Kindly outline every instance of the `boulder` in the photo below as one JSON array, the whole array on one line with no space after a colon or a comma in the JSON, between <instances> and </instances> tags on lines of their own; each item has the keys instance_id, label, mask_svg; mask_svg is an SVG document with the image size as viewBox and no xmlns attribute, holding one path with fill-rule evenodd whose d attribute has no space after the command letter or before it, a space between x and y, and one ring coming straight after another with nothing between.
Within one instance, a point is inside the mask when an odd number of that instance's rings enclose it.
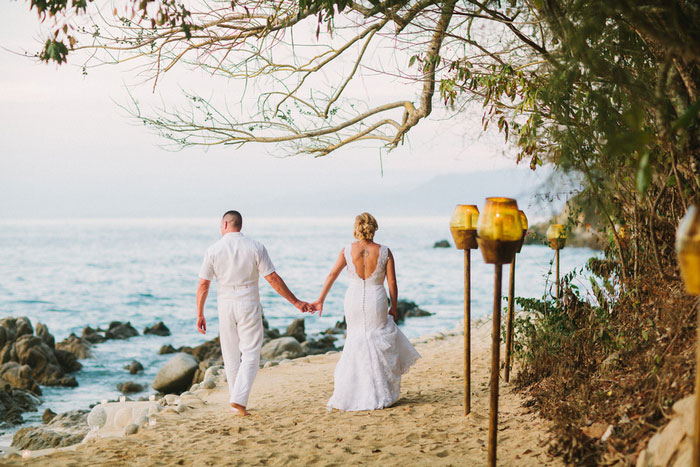
<instances>
[{"instance_id":1,"label":"boulder","mask_svg":"<svg viewBox=\"0 0 700 467\"><path fill-rule=\"evenodd\" d=\"M450 248L451 246L448 240L443 239L434 243L433 248Z\"/></svg>"},{"instance_id":2,"label":"boulder","mask_svg":"<svg viewBox=\"0 0 700 467\"><path fill-rule=\"evenodd\" d=\"M306 341L301 344L302 349L306 355L317 355L324 354L331 350L336 350L334 343L337 339L331 335L326 335L316 341L311 339Z\"/></svg>"},{"instance_id":3,"label":"boulder","mask_svg":"<svg viewBox=\"0 0 700 467\"><path fill-rule=\"evenodd\" d=\"M143 365L139 362L135 360L132 360L130 364L125 366L124 369L128 370L131 374L136 374L140 372L144 369Z\"/></svg>"},{"instance_id":4,"label":"boulder","mask_svg":"<svg viewBox=\"0 0 700 467\"><path fill-rule=\"evenodd\" d=\"M402 322L405 318L410 317L420 317L429 316L433 314L421 309L415 302L407 300L402 300L400 299L397 304L397 310L398 318L397 322Z\"/></svg>"},{"instance_id":5,"label":"boulder","mask_svg":"<svg viewBox=\"0 0 700 467\"><path fill-rule=\"evenodd\" d=\"M0 378L14 388L23 389L31 391L35 394L41 395L41 390L38 383L34 379L32 375L32 369L27 365L21 365L14 361L10 361L3 364L0 368Z\"/></svg>"},{"instance_id":6,"label":"boulder","mask_svg":"<svg viewBox=\"0 0 700 467\"><path fill-rule=\"evenodd\" d=\"M77 386L77 382L74 377L66 376L52 349L39 337L28 335L22 335L15 343L17 358L20 364L29 365L32 369L32 375L34 379L42 385L51 386L67 386L72 387Z\"/></svg>"},{"instance_id":7,"label":"boulder","mask_svg":"<svg viewBox=\"0 0 700 467\"><path fill-rule=\"evenodd\" d=\"M79 371L82 369L82 364L78 360L75 354L71 353L70 351L59 349L55 349L54 354L58 362L62 368L66 373L71 373Z\"/></svg>"},{"instance_id":8,"label":"boulder","mask_svg":"<svg viewBox=\"0 0 700 467\"><path fill-rule=\"evenodd\" d=\"M37 337L41 338L51 349L55 349L55 339L53 335L49 333L47 326L41 323L37 323L35 331Z\"/></svg>"},{"instance_id":9,"label":"boulder","mask_svg":"<svg viewBox=\"0 0 700 467\"><path fill-rule=\"evenodd\" d=\"M25 335L30 335L30 336L34 334L34 330L28 317L19 317L16 321L16 335L15 340Z\"/></svg>"},{"instance_id":10,"label":"boulder","mask_svg":"<svg viewBox=\"0 0 700 467\"><path fill-rule=\"evenodd\" d=\"M291 323L285 332L284 336L294 337L300 343L306 341L305 324L305 320L302 318L297 318Z\"/></svg>"},{"instance_id":11,"label":"boulder","mask_svg":"<svg viewBox=\"0 0 700 467\"><path fill-rule=\"evenodd\" d=\"M151 334L161 336L167 336L171 335L169 328L161 321L153 325L144 329L144 334Z\"/></svg>"},{"instance_id":12,"label":"boulder","mask_svg":"<svg viewBox=\"0 0 700 467\"><path fill-rule=\"evenodd\" d=\"M198 367L198 361L191 355L181 352L172 356L158 372L152 384L154 390L164 393L179 393L187 390L191 385L194 374Z\"/></svg>"},{"instance_id":13,"label":"boulder","mask_svg":"<svg viewBox=\"0 0 700 467\"><path fill-rule=\"evenodd\" d=\"M124 394L142 392L144 389L143 385L130 381L125 382L117 384L117 389Z\"/></svg>"},{"instance_id":14,"label":"boulder","mask_svg":"<svg viewBox=\"0 0 700 467\"><path fill-rule=\"evenodd\" d=\"M110 322L108 329L105 333L105 339L127 339L133 337L138 336L138 331L132 326L130 322L123 323L118 321Z\"/></svg>"},{"instance_id":15,"label":"boulder","mask_svg":"<svg viewBox=\"0 0 700 467\"><path fill-rule=\"evenodd\" d=\"M57 415L47 424L34 427L29 427L21 428L14 436L12 442L12 447L21 450L27 449L34 450L50 448L63 447L79 443L81 442L89 430L87 420L88 410L74 410Z\"/></svg>"},{"instance_id":16,"label":"boulder","mask_svg":"<svg viewBox=\"0 0 700 467\"><path fill-rule=\"evenodd\" d=\"M15 425L23 422L22 413L28 411L34 411L41 404L41 400L29 391L21 389L13 388L8 384L2 384L0 388L0 426L5 425Z\"/></svg>"},{"instance_id":17,"label":"boulder","mask_svg":"<svg viewBox=\"0 0 700 467\"><path fill-rule=\"evenodd\" d=\"M78 338L75 334L71 334L69 337L56 344L56 349L67 351L73 354L80 359L89 358L91 355L91 341L84 338Z\"/></svg>"},{"instance_id":18,"label":"boulder","mask_svg":"<svg viewBox=\"0 0 700 467\"><path fill-rule=\"evenodd\" d=\"M47 424L51 422L51 421L58 415L49 408L47 408L42 415L42 420L44 424Z\"/></svg>"},{"instance_id":19,"label":"boulder","mask_svg":"<svg viewBox=\"0 0 700 467\"><path fill-rule=\"evenodd\" d=\"M305 355L300 343L293 337L282 337L277 339L272 340L262 347L261 354L262 358L267 360L282 359L286 358L289 359L298 358Z\"/></svg>"},{"instance_id":20,"label":"boulder","mask_svg":"<svg viewBox=\"0 0 700 467\"><path fill-rule=\"evenodd\" d=\"M159 353L159 355L176 353L178 351L172 345L168 344L161 346Z\"/></svg>"},{"instance_id":21,"label":"boulder","mask_svg":"<svg viewBox=\"0 0 700 467\"><path fill-rule=\"evenodd\" d=\"M98 331L88 326L83 329L81 339L91 344L101 343L105 341L105 337L98 333Z\"/></svg>"}]
</instances>

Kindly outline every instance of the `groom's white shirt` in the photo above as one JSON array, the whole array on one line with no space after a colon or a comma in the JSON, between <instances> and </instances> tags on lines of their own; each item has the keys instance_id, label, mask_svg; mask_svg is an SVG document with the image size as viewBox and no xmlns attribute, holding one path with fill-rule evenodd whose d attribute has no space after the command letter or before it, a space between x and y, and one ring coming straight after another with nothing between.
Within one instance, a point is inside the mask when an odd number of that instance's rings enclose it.
<instances>
[{"instance_id":1,"label":"groom's white shirt","mask_svg":"<svg viewBox=\"0 0 700 467\"><path fill-rule=\"evenodd\" d=\"M215 276L220 290L241 287L258 286L259 274L264 277L276 271L264 245L250 238L246 237L240 232L231 232L226 234L219 240L207 249L199 274L200 278L211 281Z\"/></svg>"}]
</instances>

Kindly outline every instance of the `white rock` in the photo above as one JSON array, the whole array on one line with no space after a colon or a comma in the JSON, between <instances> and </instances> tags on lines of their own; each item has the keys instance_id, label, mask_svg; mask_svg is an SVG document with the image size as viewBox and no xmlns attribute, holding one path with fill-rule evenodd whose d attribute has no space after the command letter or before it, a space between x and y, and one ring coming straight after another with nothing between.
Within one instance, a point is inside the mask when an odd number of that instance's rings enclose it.
<instances>
[{"instance_id":1,"label":"white rock","mask_svg":"<svg viewBox=\"0 0 700 467\"><path fill-rule=\"evenodd\" d=\"M188 408L183 404L181 404L177 406L176 407L175 409L177 413L182 413Z\"/></svg>"},{"instance_id":2,"label":"white rock","mask_svg":"<svg viewBox=\"0 0 700 467\"><path fill-rule=\"evenodd\" d=\"M614 428L613 425L609 425L604 433L601 438L601 442L605 442L612 436Z\"/></svg>"},{"instance_id":3,"label":"white rock","mask_svg":"<svg viewBox=\"0 0 700 467\"><path fill-rule=\"evenodd\" d=\"M116 428L120 428L125 427L131 423L132 417L132 411L131 407L124 407L119 409L115 412L114 417L113 423Z\"/></svg>"},{"instance_id":4,"label":"white rock","mask_svg":"<svg viewBox=\"0 0 700 467\"><path fill-rule=\"evenodd\" d=\"M305 355L300 343L293 337L279 337L281 338L274 339L270 341L261 348L261 355L265 360L270 360L284 356L288 358L297 358Z\"/></svg>"},{"instance_id":5,"label":"white rock","mask_svg":"<svg viewBox=\"0 0 700 467\"><path fill-rule=\"evenodd\" d=\"M198 383L197 383L193 385L192 386L188 392L192 393L200 388L200 384Z\"/></svg>"},{"instance_id":6,"label":"white rock","mask_svg":"<svg viewBox=\"0 0 700 467\"><path fill-rule=\"evenodd\" d=\"M96 405L91 411L87 418L88 425L91 429L96 430L100 428L105 425L107 418L107 414L105 410L101 405Z\"/></svg>"},{"instance_id":7,"label":"white rock","mask_svg":"<svg viewBox=\"0 0 700 467\"><path fill-rule=\"evenodd\" d=\"M216 386L216 381L212 378L208 378L210 379L205 379L201 384L201 388L209 390L214 389Z\"/></svg>"},{"instance_id":8,"label":"white rock","mask_svg":"<svg viewBox=\"0 0 700 467\"><path fill-rule=\"evenodd\" d=\"M172 392L179 392L187 389L191 384L192 378L199 365L195 357L185 353L177 353L172 356L158 372L152 384L154 390L165 393Z\"/></svg>"},{"instance_id":9,"label":"white rock","mask_svg":"<svg viewBox=\"0 0 700 467\"><path fill-rule=\"evenodd\" d=\"M336 350L330 350L325 353L325 355L330 355L338 353L338 351Z\"/></svg>"},{"instance_id":10,"label":"white rock","mask_svg":"<svg viewBox=\"0 0 700 467\"><path fill-rule=\"evenodd\" d=\"M125 435L132 435L137 433L139 428L139 426L135 424L130 424L126 426L124 431Z\"/></svg>"},{"instance_id":11,"label":"white rock","mask_svg":"<svg viewBox=\"0 0 700 467\"><path fill-rule=\"evenodd\" d=\"M219 372L223 369L223 367L219 365L215 365L210 367L205 371L204 378L202 379L206 380L213 376L218 376Z\"/></svg>"},{"instance_id":12,"label":"white rock","mask_svg":"<svg viewBox=\"0 0 700 467\"><path fill-rule=\"evenodd\" d=\"M168 394L164 396L165 402L166 400L167 405L174 405L176 400L178 397L177 395L173 394Z\"/></svg>"},{"instance_id":13,"label":"white rock","mask_svg":"<svg viewBox=\"0 0 700 467\"><path fill-rule=\"evenodd\" d=\"M268 368L273 367L278 365L278 363L274 361L269 361L264 364L264 368Z\"/></svg>"}]
</instances>

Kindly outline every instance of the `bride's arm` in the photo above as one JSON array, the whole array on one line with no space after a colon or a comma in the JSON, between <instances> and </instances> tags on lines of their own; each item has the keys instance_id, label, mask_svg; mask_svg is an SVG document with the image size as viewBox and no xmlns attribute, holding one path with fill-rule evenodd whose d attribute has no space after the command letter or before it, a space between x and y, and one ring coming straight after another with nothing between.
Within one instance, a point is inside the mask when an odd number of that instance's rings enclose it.
<instances>
[{"instance_id":1,"label":"bride's arm","mask_svg":"<svg viewBox=\"0 0 700 467\"><path fill-rule=\"evenodd\" d=\"M326 298L326 297L334 283L346 265L345 254L344 256L344 248L340 253L337 260L326 279L322 288L321 292L317 301L312 303L312 305L319 313L320 317L322 314L323 304Z\"/></svg>"},{"instance_id":2,"label":"bride's arm","mask_svg":"<svg viewBox=\"0 0 700 467\"><path fill-rule=\"evenodd\" d=\"M389 291L391 305L390 306L389 314L393 315L394 321L398 321L397 311L398 295L398 289L396 276L395 269L395 263L393 255L389 249L388 252L388 258L386 270L386 274Z\"/></svg>"}]
</instances>

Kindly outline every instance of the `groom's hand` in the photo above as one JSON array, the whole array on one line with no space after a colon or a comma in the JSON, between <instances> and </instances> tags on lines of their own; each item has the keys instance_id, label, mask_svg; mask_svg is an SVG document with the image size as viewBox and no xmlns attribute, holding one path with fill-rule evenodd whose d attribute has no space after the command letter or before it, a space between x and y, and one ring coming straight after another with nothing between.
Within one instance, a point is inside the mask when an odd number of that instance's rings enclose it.
<instances>
[{"instance_id":1,"label":"groom's hand","mask_svg":"<svg viewBox=\"0 0 700 467\"><path fill-rule=\"evenodd\" d=\"M196 326L198 331L203 334L206 334L206 321L204 316L202 315L201 315L197 317L197 322Z\"/></svg>"},{"instance_id":2,"label":"groom's hand","mask_svg":"<svg viewBox=\"0 0 700 467\"><path fill-rule=\"evenodd\" d=\"M310 303L302 301L298 301L293 305L303 313L309 312L310 313L314 313L314 309Z\"/></svg>"}]
</instances>

